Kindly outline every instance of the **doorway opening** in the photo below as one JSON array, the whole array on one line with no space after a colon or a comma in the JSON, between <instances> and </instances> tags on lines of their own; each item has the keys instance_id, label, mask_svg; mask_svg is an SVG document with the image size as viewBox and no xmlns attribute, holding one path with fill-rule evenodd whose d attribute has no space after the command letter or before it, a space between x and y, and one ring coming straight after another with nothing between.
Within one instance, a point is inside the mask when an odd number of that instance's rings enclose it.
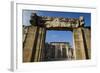
<instances>
[{"instance_id":1,"label":"doorway opening","mask_svg":"<svg viewBox=\"0 0 100 73\"><path fill-rule=\"evenodd\" d=\"M73 32L72 31L62 30L48 30L46 31L45 46L45 61L52 61L67 60L72 60L73 58Z\"/></svg>"}]
</instances>

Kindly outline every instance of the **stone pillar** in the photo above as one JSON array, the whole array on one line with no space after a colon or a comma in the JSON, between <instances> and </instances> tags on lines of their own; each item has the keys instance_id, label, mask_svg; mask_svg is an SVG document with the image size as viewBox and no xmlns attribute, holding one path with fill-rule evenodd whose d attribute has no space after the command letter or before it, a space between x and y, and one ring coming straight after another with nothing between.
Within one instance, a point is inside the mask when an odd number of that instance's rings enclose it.
<instances>
[{"instance_id":1,"label":"stone pillar","mask_svg":"<svg viewBox=\"0 0 100 73\"><path fill-rule=\"evenodd\" d=\"M60 48L61 54L61 59L63 57L62 46L64 44L60 44Z\"/></svg>"},{"instance_id":2,"label":"stone pillar","mask_svg":"<svg viewBox=\"0 0 100 73\"><path fill-rule=\"evenodd\" d=\"M62 55L63 53L62 57L64 58L67 58L67 54L66 47L63 47L62 50Z\"/></svg>"},{"instance_id":3,"label":"stone pillar","mask_svg":"<svg viewBox=\"0 0 100 73\"><path fill-rule=\"evenodd\" d=\"M88 28L83 28L83 33L85 46L85 50L87 59L91 59L91 29L87 27Z\"/></svg>"},{"instance_id":4,"label":"stone pillar","mask_svg":"<svg viewBox=\"0 0 100 73\"><path fill-rule=\"evenodd\" d=\"M69 51L68 53L69 46L70 45L66 44L66 56L68 60L69 58Z\"/></svg>"},{"instance_id":5,"label":"stone pillar","mask_svg":"<svg viewBox=\"0 0 100 73\"><path fill-rule=\"evenodd\" d=\"M83 40L82 27L78 28L73 30L74 41L75 55L75 59L77 60L81 60L86 59L85 50L84 41Z\"/></svg>"},{"instance_id":6,"label":"stone pillar","mask_svg":"<svg viewBox=\"0 0 100 73\"><path fill-rule=\"evenodd\" d=\"M44 45L45 40L44 39L45 35L44 37L45 33L45 30L46 32L45 28L39 27L38 35L37 40L36 49L34 61L35 62L41 61L43 59L43 55L44 53L43 52L45 43Z\"/></svg>"},{"instance_id":7,"label":"stone pillar","mask_svg":"<svg viewBox=\"0 0 100 73\"><path fill-rule=\"evenodd\" d=\"M41 40L41 44L40 47L41 45L40 50L41 54L40 52L39 57L38 61L43 61L45 57L45 50L44 52L45 48L45 41L46 29L45 28L41 28L41 38L40 36Z\"/></svg>"},{"instance_id":8,"label":"stone pillar","mask_svg":"<svg viewBox=\"0 0 100 73\"><path fill-rule=\"evenodd\" d=\"M23 62L30 62L31 61L31 57L33 48L35 42L34 42L37 29L38 28L34 26L31 26L27 27L28 29L25 39L25 41L23 43Z\"/></svg>"}]
</instances>

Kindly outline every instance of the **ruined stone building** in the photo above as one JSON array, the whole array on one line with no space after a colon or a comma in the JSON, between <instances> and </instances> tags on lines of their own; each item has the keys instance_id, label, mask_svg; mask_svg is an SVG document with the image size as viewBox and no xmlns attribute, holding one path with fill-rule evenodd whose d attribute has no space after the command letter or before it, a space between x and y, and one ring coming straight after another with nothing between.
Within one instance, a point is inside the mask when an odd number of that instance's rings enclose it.
<instances>
[{"instance_id":1,"label":"ruined stone building","mask_svg":"<svg viewBox=\"0 0 100 73\"><path fill-rule=\"evenodd\" d=\"M33 25L29 26L23 26L23 42L22 40L23 46L23 62L36 62L45 61L46 59L48 60L50 58L55 58L55 59L59 58L62 59L60 58L72 59L73 57L73 60L86 60L91 59L91 28L89 27L85 27L84 24L85 26L84 19L85 21L84 17L80 16L80 18L65 18L51 17L37 16L36 14L32 14L30 22ZM49 44L45 43L46 31L48 30L60 30L71 31L73 34L73 45L72 49L69 49L68 47L68 43L58 43L52 42ZM51 47L51 50L47 49L50 51L53 51L46 54L49 56L45 56L46 52L45 54L47 48L50 47Z\"/></svg>"},{"instance_id":2,"label":"ruined stone building","mask_svg":"<svg viewBox=\"0 0 100 73\"><path fill-rule=\"evenodd\" d=\"M45 46L46 51L45 49L46 53L45 51L46 61L49 60L47 61L61 60L68 60L73 59L73 49L70 47L69 42L50 42L50 44L46 43Z\"/></svg>"}]
</instances>

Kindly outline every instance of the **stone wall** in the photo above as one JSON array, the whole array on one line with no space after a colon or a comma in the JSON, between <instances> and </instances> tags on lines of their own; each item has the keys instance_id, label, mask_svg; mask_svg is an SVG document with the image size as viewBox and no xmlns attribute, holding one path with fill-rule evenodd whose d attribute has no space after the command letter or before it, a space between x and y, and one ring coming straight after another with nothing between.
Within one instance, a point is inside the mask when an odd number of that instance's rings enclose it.
<instances>
[{"instance_id":1,"label":"stone wall","mask_svg":"<svg viewBox=\"0 0 100 73\"><path fill-rule=\"evenodd\" d=\"M89 59L91 58L91 44L90 46L91 42L90 39L91 41L91 30L87 28L80 27L80 28L75 29L73 30L74 44L75 44L74 46L75 48L74 49L75 53L74 51L75 58L76 60Z\"/></svg>"},{"instance_id":2,"label":"stone wall","mask_svg":"<svg viewBox=\"0 0 100 73\"><path fill-rule=\"evenodd\" d=\"M31 57L33 48L35 41L34 42L35 38L37 27L32 26L30 27L31 26L27 27L28 30L26 35L25 40L23 43L23 62L30 62L31 61Z\"/></svg>"},{"instance_id":3,"label":"stone wall","mask_svg":"<svg viewBox=\"0 0 100 73\"><path fill-rule=\"evenodd\" d=\"M23 43L23 62L35 62L40 61L44 58L43 57L44 52L43 52L45 40L44 38L46 37L44 37L45 33L45 28L43 28L35 26L28 26L27 28L28 30L26 35L25 40Z\"/></svg>"}]
</instances>

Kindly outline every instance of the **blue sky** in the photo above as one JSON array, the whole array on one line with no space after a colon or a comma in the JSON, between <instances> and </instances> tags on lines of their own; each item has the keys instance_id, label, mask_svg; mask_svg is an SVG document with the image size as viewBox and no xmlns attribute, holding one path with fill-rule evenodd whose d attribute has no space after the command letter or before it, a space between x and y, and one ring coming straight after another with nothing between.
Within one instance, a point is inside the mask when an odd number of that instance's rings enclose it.
<instances>
[{"instance_id":1,"label":"blue sky","mask_svg":"<svg viewBox=\"0 0 100 73\"><path fill-rule=\"evenodd\" d=\"M31 13L33 13L33 12L37 13L38 16L44 16L57 17L61 17L68 18L66 17L73 18L80 18L78 17L83 16L85 20L85 26L90 26L91 24L91 14L89 13L85 13L71 12L61 12L47 11L39 11L27 10L23 10L22 17L22 24L25 25L30 25L29 21L30 19Z\"/></svg>"},{"instance_id":2,"label":"blue sky","mask_svg":"<svg viewBox=\"0 0 100 73\"><path fill-rule=\"evenodd\" d=\"M45 42L49 42L47 43L54 42L70 42L71 47L73 44L73 33L70 31L59 31L55 30L57 31L53 30L49 30L51 31L47 31L46 34L46 38Z\"/></svg>"},{"instance_id":3,"label":"blue sky","mask_svg":"<svg viewBox=\"0 0 100 73\"><path fill-rule=\"evenodd\" d=\"M91 14L90 13L86 13L72 12L62 12L48 11L37 11L27 10L23 10L22 17L22 24L24 25L28 25L26 26L31 25L29 22L31 14L32 13L34 12L37 13L38 16L45 16L56 17L71 18L80 18L78 17L83 16L85 20L85 26L91 26ZM70 42L71 45L73 45L72 42L73 41L72 38L72 32L68 31L57 31L51 30L53 31L47 31L46 34L46 38L45 42Z\"/></svg>"},{"instance_id":4,"label":"blue sky","mask_svg":"<svg viewBox=\"0 0 100 73\"><path fill-rule=\"evenodd\" d=\"M90 13L86 13L72 12L61 12L47 11L37 11L37 15L40 16L47 16L54 17L58 17L71 18L80 18L78 17L83 16L85 20L85 26L90 26L91 22L91 14Z\"/></svg>"}]
</instances>

